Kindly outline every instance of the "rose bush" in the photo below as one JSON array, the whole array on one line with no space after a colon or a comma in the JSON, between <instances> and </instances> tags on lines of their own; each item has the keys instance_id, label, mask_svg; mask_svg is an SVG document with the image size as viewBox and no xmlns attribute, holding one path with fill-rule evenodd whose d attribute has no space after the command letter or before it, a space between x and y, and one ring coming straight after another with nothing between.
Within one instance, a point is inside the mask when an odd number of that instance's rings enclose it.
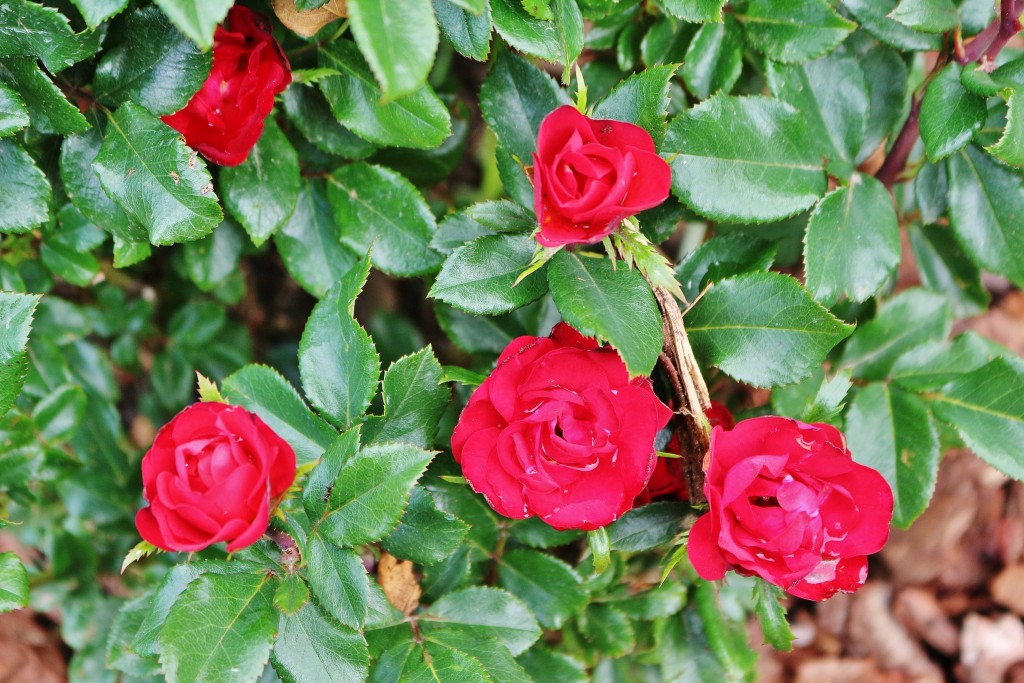
<instances>
[{"instance_id":1,"label":"rose bush","mask_svg":"<svg viewBox=\"0 0 1024 683\"><path fill-rule=\"evenodd\" d=\"M142 477L145 497L149 504L136 514L136 526L141 536L156 547L170 551L197 551L226 540L228 552L233 552L252 544L262 536L267 527L272 506L292 484L297 473L294 450L257 416L240 407L216 402L202 402L186 407L158 431L153 445L142 459Z\"/></svg>"},{"instance_id":2,"label":"rose bush","mask_svg":"<svg viewBox=\"0 0 1024 683\"><path fill-rule=\"evenodd\" d=\"M667 163L657 155L650 133L639 126L620 121L591 119L568 104L556 109L541 122L537 138L537 151L533 156L534 205L540 226L537 239L542 246L553 247L570 244L589 244L598 242L615 230L623 219L660 204L668 197L672 173Z\"/></svg>"},{"instance_id":3,"label":"rose bush","mask_svg":"<svg viewBox=\"0 0 1024 683\"><path fill-rule=\"evenodd\" d=\"M721 579L730 568L746 575L758 575L794 595L812 600L824 600L839 591L853 592L866 581L868 555L881 549L887 540L894 501L890 486L878 471L854 462L840 431L825 423L808 424L784 417L768 416L741 421L730 432L720 427L713 429L705 489L711 510L699 518L690 531L688 550L692 564L700 576L709 580Z\"/></svg>"},{"instance_id":4,"label":"rose bush","mask_svg":"<svg viewBox=\"0 0 1024 683\"><path fill-rule=\"evenodd\" d=\"M498 359L496 368L471 396L452 435L452 453L470 484L498 513L517 519L537 516L556 529L594 529L610 524L630 508L654 471L654 437L672 416L670 410L655 396L649 378L631 378L616 350L602 346L563 323L557 324L549 337L519 337L511 342Z\"/></svg>"},{"instance_id":5,"label":"rose bush","mask_svg":"<svg viewBox=\"0 0 1024 683\"><path fill-rule=\"evenodd\" d=\"M162 117L163 121L181 133L188 144L209 160L223 166L234 166L243 162L262 134L265 120L273 107L275 96L284 91L291 81L291 72L288 60L273 36L268 18L241 5L232 6L224 24L217 27L214 36L212 69L208 78L183 109L173 114Z\"/></svg>"}]
</instances>

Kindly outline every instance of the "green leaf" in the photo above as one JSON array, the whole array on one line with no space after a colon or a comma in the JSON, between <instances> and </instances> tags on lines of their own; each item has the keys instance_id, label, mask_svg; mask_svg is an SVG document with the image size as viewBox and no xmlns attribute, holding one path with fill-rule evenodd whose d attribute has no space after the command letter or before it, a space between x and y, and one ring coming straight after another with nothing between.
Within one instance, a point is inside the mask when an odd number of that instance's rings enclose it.
<instances>
[{"instance_id":1,"label":"green leaf","mask_svg":"<svg viewBox=\"0 0 1024 683\"><path fill-rule=\"evenodd\" d=\"M706 99L713 93L721 91L725 94L729 93L741 75L743 63L743 35L739 24L731 15L727 15L721 23L712 22L703 24L688 46L683 62L681 75L688 91L700 100Z\"/></svg>"},{"instance_id":2,"label":"green leaf","mask_svg":"<svg viewBox=\"0 0 1024 683\"><path fill-rule=\"evenodd\" d=\"M358 253L370 253L374 265L387 273L400 276L421 275L435 271L441 265L441 257L429 247L436 227L434 216L419 191L403 176L387 168L360 163L353 163L340 168L328 178L327 195L341 232L341 241Z\"/></svg>"},{"instance_id":3,"label":"green leaf","mask_svg":"<svg viewBox=\"0 0 1024 683\"><path fill-rule=\"evenodd\" d=\"M160 658L168 683L219 683L254 680L264 668L277 627L278 617L272 603L274 585L269 576L247 574L225 575L205 574L190 583L171 609L160 633L161 653Z\"/></svg>"},{"instance_id":4,"label":"green leaf","mask_svg":"<svg viewBox=\"0 0 1024 683\"><path fill-rule=\"evenodd\" d=\"M567 620L576 614L585 606L587 599L580 577L571 567L553 556L532 550L514 550L504 554L498 565L498 577L501 586L520 599L532 610L541 626L550 629L560 629Z\"/></svg>"},{"instance_id":5,"label":"green leaf","mask_svg":"<svg viewBox=\"0 0 1024 683\"><path fill-rule=\"evenodd\" d=\"M500 51L480 90L480 106L484 119L497 137L500 144L525 165L532 163L531 156L536 150L536 134L542 120L558 106L569 103L568 98L552 79L527 61L506 51Z\"/></svg>"},{"instance_id":6,"label":"green leaf","mask_svg":"<svg viewBox=\"0 0 1024 683\"><path fill-rule=\"evenodd\" d=\"M682 504L671 502L657 502L630 510L607 528L612 550L634 552L648 550L668 542L680 531L687 507Z\"/></svg>"},{"instance_id":7,"label":"green leaf","mask_svg":"<svg viewBox=\"0 0 1024 683\"><path fill-rule=\"evenodd\" d=\"M339 123L322 93L318 88L292 85L280 96L288 119L314 146L324 152L354 159L360 159L368 156L376 150L375 146L360 137ZM321 69L330 75L334 75L338 72L333 69Z\"/></svg>"},{"instance_id":8,"label":"green leaf","mask_svg":"<svg viewBox=\"0 0 1024 683\"><path fill-rule=\"evenodd\" d=\"M571 67L580 55L584 46L584 19L576 0L553 0L554 20L561 47L561 62L564 66L562 78L563 83L569 84Z\"/></svg>"},{"instance_id":9,"label":"green leaf","mask_svg":"<svg viewBox=\"0 0 1024 683\"><path fill-rule=\"evenodd\" d=\"M254 244L261 245L283 224L289 219L296 208L301 184L298 154L272 118L268 118L263 134L243 163L234 167L225 167L220 171L219 180L225 206L238 220L249 234Z\"/></svg>"},{"instance_id":10,"label":"green leaf","mask_svg":"<svg viewBox=\"0 0 1024 683\"><path fill-rule=\"evenodd\" d=\"M494 27L510 46L528 55L536 57L552 63L558 63L562 55L562 43L557 29L551 21L543 21L532 16L524 9L521 0L490 0L490 5Z\"/></svg>"},{"instance_id":11,"label":"green leaf","mask_svg":"<svg viewBox=\"0 0 1024 683\"><path fill-rule=\"evenodd\" d=\"M477 586L450 593L436 602L424 613L420 626L425 636L430 637L430 633L441 628L463 628L479 637L495 637L505 645L514 656L521 654L539 638L541 631L529 609L518 599L499 589Z\"/></svg>"},{"instance_id":12,"label":"green leaf","mask_svg":"<svg viewBox=\"0 0 1024 683\"><path fill-rule=\"evenodd\" d=\"M46 440L67 440L74 434L86 411L87 395L80 385L68 383L56 388L36 405L32 412L32 420L40 437Z\"/></svg>"},{"instance_id":13,"label":"green leaf","mask_svg":"<svg viewBox=\"0 0 1024 683\"><path fill-rule=\"evenodd\" d=\"M908 68L899 53L885 45L877 45L860 58L859 62L870 98L868 123L861 148L856 157L857 162L863 161L877 149L884 138L890 137L897 125L901 124L905 116L904 110L907 99L908 81Z\"/></svg>"},{"instance_id":14,"label":"green leaf","mask_svg":"<svg viewBox=\"0 0 1024 683\"><path fill-rule=\"evenodd\" d=\"M662 344L661 316L649 285L638 272L626 268L624 264L614 265L609 259L588 257L563 250L552 259L548 268L548 281L554 301L564 320L585 335L592 335L609 342L618 351L631 375L649 376L661 352Z\"/></svg>"},{"instance_id":15,"label":"green leaf","mask_svg":"<svg viewBox=\"0 0 1024 683\"><path fill-rule=\"evenodd\" d=\"M297 462L300 466L317 460L337 435L330 426L312 413L289 383L273 369L259 365L248 365L225 379L222 385L222 392L233 404L240 405L257 414L267 425L292 446L296 453Z\"/></svg>"},{"instance_id":16,"label":"green leaf","mask_svg":"<svg viewBox=\"0 0 1024 683\"><path fill-rule=\"evenodd\" d=\"M474 204L464 210L447 215L438 226L431 243L434 249L449 256L455 249L482 236L503 232L519 232L532 230L538 224L534 211L507 199Z\"/></svg>"},{"instance_id":17,"label":"green leaf","mask_svg":"<svg viewBox=\"0 0 1024 683\"><path fill-rule=\"evenodd\" d=\"M751 273L725 279L711 287L686 316L686 328L698 356L739 380L758 386L775 386L795 382L810 373L833 347L852 332L852 327L844 324L812 299L809 293L793 278L777 273Z\"/></svg>"},{"instance_id":18,"label":"green leaf","mask_svg":"<svg viewBox=\"0 0 1024 683\"><path fill-rule=\"evenodd\" d=\"M475 15L479 15L488 11L488 0L450 0L456 5L466 10Z\"/></svg>"},{"instance_id":19,"label":"green leaf","mask_svg":"<svg viewBox=\"0 0 1024 683\"><path fill-rule=\"evenodd\" d=\"M1019 286L1024 286L1024 249L1019 248L1024 242L1024 221L1019 220L1024 213L1024 179L1002 167L977 148L970 146L947 159L946 167L949 190L949 218L955 235L961 246L976 264L984 269L1007 277Z\"/></svg>"},{"instance_id":20,"label":"green leaf","mask_svg":"<svg viewBox=\"0 0 1024 683\"><path fill-rule=\"evenodd\" d=\"M592 644L597 651L611 657L620 657L633 651L636 646L636 634L633 625L629 619L622 611L608 603L591 603L580 618L579 624L583 637Z\"/></svg>"},{"instance_id":21,"label":"green leaf","mask_svg":"<svg viewBox=\"0 0 1024 683\"><path fill-rule=\"evenodd\" d=\"M334 484L343 465L358 451L361 431L358 426L337 436L324 453L320 461L311 472L303 487L302 497L303 507L309 519L314 523L324 517Z\"/></svg>"},{"instance_id":22,"label":"green leaf","mask_svg":"<svg viewBox=\"0 0 1024 683\"><path fill-rule=\"evenodd\" d=\"M707 642L707 647L724 668L725 676L717 680L749 681L756 662L756 652L750 646L745 627L746 614L734 614L735 610L730 610L726 603L728 583L719 594L714 583L701 580L697 584L693 602L699 615L703 633Z\"/></svg>"},{"instance_id":23,"label":"green leaf","mask_svg":"<svg viewBox=\"0 0 1024 683\"><path fill-rule=\"evenodd\" d=\"M93 89L95 99L112 106L119 106L129 99L157 115L170 114L183 108L204 83L211 70L211 58L175 28L158 8L151 6L133 12L126 21L123 42L105 52L97 67Z\"/></svg>"},{"instance_id":24,"label":"green leaf","mask_svg":"<svg viewBox=\"0 0 1024 683\"><path fill-rule=\"evenodd\" d=\"M361 628L368 614L369 586L366 570L359 556L352 549L341 549L327 542L318 534L314 533L309 537L305 557L307 578L314 597L319 605L331 616L346 626L355 629Z\"/></svg>"},{"instance_id":25,"label":"green leaf","mask_svg":"<svg viewBox=\"0 0 1024 683\"><path fill-rule=\"evenodd\" d=\"M49 181L33 160L21 147L11 140L0 140L0 186L5 190L0 195L0 233L23 233L28 232L49 219L49 203L51 199L51 190Z\"/></svg>"},{"instance_id":26,"label":"green leaf","mask_svg":"<svg viewBox=\"0 0 1024 683\"><path fill-rule=\"evenodd\" d=\"M812 146L807 144L808 135L803 117L787 103L763 97L734 97L717 94L676 117L670 125L663 151L677 153L671 164L673 171L672 190L685 204L702 214L719 221L762 222L784 218L810 207L826 190L826 181L821 159Z\"/></svg>"},{"instance_id":27,"label":"green leaf","mask_svg":"<svg viewBox=\"0 0 1024 683\"><path fill-rule=\"evenodd\" d=\"M30 122L28 110L24 102L17 92L0 81L0 138L11 135L28 126Z\"/></svg>"},{"instance_id":28,"label":"green leaf","mask_svg":"<svg viewBox=\"0 0 1024 683\"><path fill-rule=\"evenodd\" d=\"M676 274L682 290L688 300L694 300L706 285L731 276L753 271L764 271L769 269L773 262L776 251L776 246L766 241L744 235L723 234L714 236L682 259L676 269Z\"/></svg>"},{"instance_id":29,"label":"green leaf","mask_svg":"<svg viewBox=\"0 0 1024 683\"><path fill-rule=\"evenodd\" d=\"M295 210L290 217L274 234L274 242L289 273L304 289L314 296L320 298L343 276L356 264L356 256L340 243L340 231L336 223L330 206L325 197L320 184L311 179L302 179L300 183Z\"/></svg>"},{"instance_id":30,"label":"green leaf","mask_svg":"<svg viewBox=\"0 0 1024 683\"><path fill-rule=\"evenodd\" d=\"M931 290L944 294L949 301L954 317L962 318L981 313L988 308L989 294L982 284L980 271L966 256L956 242L953 233L948 227L933 225L920 227L912 225L908 227L908 236L923 284Z\"/></svg>"},{"instance_id":31,"label":"green leaf","mask_svg":"<svg viewBox=\"0 0 1024 683\"><path fill-rule=\"evenodd\" d=\"M998 358L983 366L962 376L944 387L938 395L931 396L935 415L955 428L969 448L988 464L1017 480L1024 480L1024 468L1018 447L1024 437L1024 392L1020 391L1024 383L1024 371L1019 364Z\"/></svg>"},{"instance_id":32,"label":"green leaf","mask_svg":"<svg viewBox=\"0 0 1024 683\"><path fill-rule=\"evenodd\" d=\"M966 146L985 121L988 112L984 99L966 90L961 83L960 75L961 67L954 62L948 65L930 83L923 98L920 115L920 133L930 160L935 161L945 158Z\"/></svg>"},{"instance_id":33,"label":"green leaf","mask_svg":"<svg viewBox=\"0 0 1024 683\"><path fill-rule=\"evenodd\" d=\"M504 683L534 683L534 679L530 677L502 643L493 637L482 638L469 630L458 629L438 629L431 632L427 642L433 643L465 653L472 653L472 658L481 665L492 680Z\"/></svg>"},{"instance_id":34,"label":"green leaf","mask_svg":"<svg viewBox=\"0 0 1024 683\"><path fill-rule=\"evenodd\" d=\"M371 417L363 427L363 443L401 442L429 449L433 444L441 417L451 398L450 390L441 384L443 371L431 348L427 347L413 354L400 358L391 365L385 375L382 385L384 404L384 415Z\"/></svg>"},{"instance_id":35,"label":"green leaf","mask_svg":"<svg viewBox=\"0 0 1024 683\"><path fill-rule=\"evenodd\" d=\"M445 262L430 292L430 296L472 313L481 314L494 314L506 312L519 308L541 297L548 290L543 275L535 274L516 284L516 280L531 262L537 243L532 237L526 234L484 236L454 250Z\"/></svg>"},{"instance_id":36,"label":"green leaf","mask_svg":"<svg viewBox=\"0 0 1024 683\"><path fill-rule=\"evenodd\" d=\"M453 515L438 509L432 495L425 489L416 486L413 491L407 508L399 524L382 542L383 548L393 555L402 559L407 559L422 565L433 565L445 559L461 545L469 529L468 525Z\"/></svg>"},{"instance_id":37,"label":"green leaf","mask_svg":"<svg viewBox=\"0 0 1024 683\"><path fill-rule=\"evenodd\" d=\"M723 18L722 7L726 0L658 0L659 4L671 15L689 22L697 23L712 22L721 22Z\"/></svg>"},{"instance_id":38,"label":"green leaf","mask_svg":"<svg viewBox=\"0 0 1024 683\"><path fill-rule=\"evenodd\" d=\"M754 586L755 610L761 625L764 641L778 651L792 651L792 642L795 638L786 617L786 610L780 602L783 596L782 589L758 577Z\"/></svg>"},{"instance_id":39,"label":"green leaf","mask_svg":"<svg viewBox=\"0 0 1024 683\"><path fill-rule=\"evenodd\" d=\"M309 600L310 592L304 580L296 574L290 574L283 577L275 592L273 600L274 606L285 615L291 616L297 613Z\"/></svg>"},{"instance_id":40,"label":"green leaf","mask_svg":"<svg viewBox=\"0 0 1024 683\"><path fill-rule=\"evenodd\" d=\"M144 228L131 222L121 208L106 193L93 169L93 164L103 142L101 132L95 128L86 132L65 138L61 146L60 175L66 191L73 204L86 219L108 231L116 237L128 242L148 241L147 233Z\"/></svg>"},{"instance_id":41,"label":"green leaf","mask_svg":"<svg viewBox=\"0 0 1024 683\"><path fill-rule=\"evenodd\" d=\"M127 102L110 117L103 144L94 161L95 170L105 191L124 211L129 219L146 227L152 245L164 245L199 239L209 234L223 219L210 175L202 161L184 145L178 133L138 105Z\"/></svg>"},{"instance_id":42,"label":"green leaf","mask_svg":"<svg viewBox=\"0 0 1024 683\"><path fill-rule=\"evenodd\" d=\"M215 27L224 20L234 0L155 0L156 4L181 31L198 45L206 51L211 48Z\"/></svg>"},{"instance_id":43,"label":"green leaf","mask_svg":"<svg viewBox=\"0 0 1024 683\"><path fill-rule=\"evenodd\" d=\"M345 683L364 680L367 676L369 655L366 643L359 633L337 623L327 616L314 604L307 604L295 615L281 617L278 636L271 658L275 671L287 683Z\"/></svg>"},{"instance_id":44,"label":"green leaf","mask_svg":"<svg viewBox=\"0 0 1024 683\"><path fill-rule=\"evenodd\" d=\"M907 389L918 391L938 389L965 374L974 371L998 357L1006 356L1008 351L994 342L973 332L967 332L959 335L950 342L944 340L924 344L901 356L892 369L891 376L894 382Z\"/></svg>"},{"instance_id":45,"label":"green leaf","mask_svg":"<svg viewBox=\"0 0 1024 683\"><path fill-rule=\"evenodd\" d=\"M352 41L336 40L319 49L320 66L337 70L343 75L329 77L320 82L320 87L338 121L366 140L379 145L431 149L440 145L451 134L451 118L446 107L428 85L406 96L386 101L364 59Z\"/></svg>"},{"instance_id":46,"label":"green leaf","mask_svg":"<svg viewBox=\"0 0 1024 683\"><path fill-rule=\"evenodd\" d=\"M927 407L920 398L899 388L880 383L871 383L859 391L852 403L846 417L846 433L849 448L855 460L880 472L890 484L895 500L893 524L902 528L908 527L925 509L934 490L940 454L938 435Z\"/></svg>"},{"instance_id":47,"label":"green leaf","mask_svg":"<svg viewBox=\"0 0 1024 683\"><path fill-rule=\"evenodd\" d=\"M16 554L12 552L5 552L0 555L0 613L9 612L27 606L29 595L29 589L27 572Z\"/></svg>"},{"instance_id":48,"label":"green leaf","mask_svg":"<svg viewBox=\"0 0 1024 683\"><path fill-rule=\"evenodd\" d=\"M951 0L900 0L898 6L887 16L910 28L927 33L944 33L957 27L960 23L959 15L956 7Z\"/></svg>"},{"instance_id":49,"label":"green leaf","mask_svg":"<svg viewBox=\"0 0 1024 683\"><path fill-rule=\"evenodd\" d=\"M201 240L184 244L184 256L185 266L189 276L201 291L211 291L222 284L230 276L236 272L244 240L240 229L231 222L226 220L209 236Z\"/></svg>"},{"instance_id":50,"label":"green leaf","mask_svg":"<svg viewBox=\"0 0 1024 683\"><path fill-rule=\"evenodd\" d=\"M355 40L381 85L385 99L389 100L415 92L425 84L438 44L438 29L430 0L411 0L398 4L390 0L348 0L347 5L349 19Z\"/></svg>"},{"instance_id":51,"label":"green leaf","mask_svg":"<svg viewBox=\"0 0 1024 683\"><path fill-rule=\"evenodd\" d=\"M13 58L0 63L0 82L5 82L19 92L27 108L31 127L41 133L68 134L78 133L89 129L89 124L77 107L67 100L64 94L40 68L35 60L26 58Z\"/></svg>"},{"instance_id":52,"label":"green leaf","mask_svg":"<svg viewBox=\"0 0 1024 683\"><path fill-rule=\"evenodd\" d=\"M53 8L27 0L9 0L6 4L7 10L2 13L0 23L0 58L26 56L40 59L51 73L56 73L94 54L98 48L100 35L94 32L73 33L66 17Z\"/></svg>"},{"instance_id":53,"label":"green leaf","mask_svg":"<svg viewBox=\"0 0 1024 683\"><path fill-rule=\"evenodd\" d=\"M805 242L806 285L816 299L830 306L843 295L856 302L865 301L877 292L889 279L900 262L901 250L898 220L888 190L871 176L854 173L849 186L837 189L825 196L812 213L808 224Z\"/></svg>"},{"instance_id":54,"label":"green leaf","mask_svg":"<svg viewBox=\"0 0 1024 683\"><path fill-rule=\"evenodd\" d=\"M923 289L909 289L886 301L879 309L875 318L860 325L845 347L842 358L842 366L852 368L854 378L869 380L881 380L887 377L897 360L906 352L923 343L944 339L949 333L951 322L948 305L943 297Z\"/></svg>"},{"instance_id":55,"label":"green leaf","mask_svg":"<svg viewBox=\"0 0 1024 683\"><path fill-rule=\"evenodd\" d=\"M371 672L370 679L371 683L489 683L491 679L480 662L466 653L430 642L420 645L407 640L392 647L379 658Z\"/></svg>"},{"instance_id":56,"label":"green leaf","mask_svg":"<svg viewBox=\"0 0 1024 683\"><path fill-rule=\"evenodd\" d=\"M911 51L938 50L941 46L941 36L918 32L897 22L889 16L895 7L898 0L842 0L843 5L865 30L882 42L902 50Z\"/></svg>"},{"instance_id":57,"label":"green leaf","mask_svg":"<svg viewBox=\"0 0 1024 683\"><path fill-rule=\"evenodd\" d=\"M611 563L611 544L608 532L606 527L601 527L587 532L588 548L592 559L592 563L594 574L597 575L604 573L609 567Z\"/></svg>"},{"instance_id":58,"label":"green leaf","mask_svg":"<svg viewBox=\"0 0 1024 683\"><path fill-rule=\"evenodd\" d=\"M441 31L445 37L460 54L478 61L486 61L490 53L492 23L489 3L484 5L481 12L474 13L460 6L452 0L433 0L434 13Z\"/></svg>"},{"instance_id":59,"label":"green leaf","mask_svg":"<svg viewBox=\"0 0 1024 683\"><path fill-rule=\"evenodd\" d=\"M340 546L354 546L379 540L391 532L403 514L413 486L420 477L433 456L432 452L403 444L380 444L364 448L344 464L330 495L329 513L319 526L324 537Z\"/></svg>"},{"instance_id":60,"label":"green leaf","mask_svg":"<svg viewBox=\"0 0 1024 683\"><path fill-rule=\"evenodd\" d=\"M379 358L371 338L353 318L351 311L355 297L365 280L366 270L354 291L348 291L343 281L331 288L314 308L308 320L299 345L299 368L306 396L312 405L337 427L346 428L359 420L375 394L380 371Z\"/></svg>"},{"instance_id":61,"label":"green leaf","mask_svg":"<svg viewBox=\"0 0 1024 683\"><path fill-rule=\"evenodd\" d=\"M984 148L992 155L1007 165L1017 168L1024 167L1024 104L1020 103L1024 95L1024 86L1013 89L1007 101L1007 124L1003 134L997 142Z\"/></svg>"},{"instance_id":62,"label":"green leaf","mask_svg":"<svg viewBox=\"0 0 1024 683\"><path fill-rule=\"evenodd\" d=\"M118 14L128 6L130 0L72 0L72 3L76 6L90 28L95 28L105 21Z\"/></svg>"},{"instance_id":63,"label":"green leaf","mask_svg":"<svg viewBox=\"0 0 1024 683\"><path fill-rule=\"evenodd\" d=\"M531 648L517 660L536 681L550 680L562 683L589 683L591 680L582 664L565 653L548 650L539 645Z\"/></svg>"},{"instance_id":64,"label":"green leaf","mask_svg":"<svg viewBox=\"0 0 1024 683\"><path fill-rule=\"evenodd\" d=\"M751 45L771 59L786 63L798 63L817 58L832 51L858 26L854 23L843 18L824 0L760 0L751 3L745 14L733 15L743 24L746 36Z\"/></svg>"},{"instance_id":65,"label":"green leaf","mask_svg":"<svg viewBox=\"0 0 1024 683\"><path fill-rule=\"evenodd\" d=\"M776 96L792 105L803 115L808 132L809 142L821 156L827 158L830 173L846 178L851 176L856 166L855 160L863 142L868 123L869 99L863 72L856 59L832 56L793 66L777 65L769 62L768 78L772 91Z\"/></svg>"},{"instance_id":66,"label":"green leaf","mask_svg":"<svg viewBox=\"0 0 1024 683\"><path fill-rule=\"evenodd\" d=\"M593 111L593 117L599 119L610 119L632 123L645 129L652 136L657 146L663 140L667 129L665 120L669 104L669 85L678 65L670 64L652 67L631 76L617 85L608 96L599 102Z\"/></svg>"},{"instance_id":67,"label":"green leaf","mask_svg":"<svg viewBox=\"0 0 1024 683\"><path fill-rule=\"evenodd\" d=\"M536 548L547 548L567 545L582 537L583 532L576 530L559 531L548 525L537 517L531 517L526 519L515 521L510 526L510 537L520 544Z\"/></svg>"}]
</instances>

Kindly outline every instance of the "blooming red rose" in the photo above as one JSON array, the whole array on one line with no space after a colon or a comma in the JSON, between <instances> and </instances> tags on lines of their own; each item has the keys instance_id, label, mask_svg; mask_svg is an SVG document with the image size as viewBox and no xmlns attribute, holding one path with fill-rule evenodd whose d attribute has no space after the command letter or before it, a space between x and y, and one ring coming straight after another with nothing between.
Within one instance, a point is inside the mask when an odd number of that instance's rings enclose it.
<instances>
[{"instance_id":1,"label":"blooming red rose","mask_svg":"<svg viewBox=\"0 0 1024 683\"><path fill-rule=\"evenodd\" d=\"M667 496L673 496L681 500L688 500L689 495L686 483L683 477L682 458L658 457L651 477L646 488L637 499L637 503L641 505L649 503L652 499ZM735 424L733 415L725 405L712 400L710 406L705 412L712 428L716 426L720 426L727 430L732 429ZM667 453L681 454L678 438L673 434L665 447Z\"/></svg>"},{"instance_id":2,"label":"blooming red rose","mask_svg":"<svg viewBox=\"0 0 1024 683\"><path fill-rule=\"evenodd\" d=\"M257 416L240 407L214 402L201 402L185 408L158 431L154 443L142 459L142 475L145 499L150 503L136 514L136 526L142 537L159 548L171 551L196 551L225 540L229 552L244 548L259 539L267 528L272 503L290 487L297 473L294 450Z\"/></svg>"},{"instance_id":3,"label":"blooming red rose","mask_svg":"<svg viewBox=\"0 0 1024 683\"><path fill-rule=\"evenodd\" d=\"M612 522L629 509L650 478L655 458L654 438L672 414L656 396L648 378L631 378L618 352L578 333L564 323L557 324L548 338L523 336L511 342L498 359L497 367L471 396L452 435L452 451L470 485L500 514L519 519L536 515L556 529L596 529Z\"/></svg>"},{"instance_id":4,"label":"blooming red rose","mask_svg":"<svg viewBox=\"0 0 1024 683\"><path fill-rule=\"evenodd\" d=\"M275 95L282 92L291 81L291 70L287 59L271 33L268 19L239 4L230 9L224 26L218 26L214 34L212 68L208 78L183 109L173 114L162 117L163 121L183 135L188 145L202 153L207 159L223 166L234 166L243 162L262 134L265 119L272 109Z\"/></svg>"},{"instance_id":5,"label":"blooming red rose","mask_svg":"<svg viewBox=\"0 0 1024 683\"><path fill-rule=\"evenodd\" d=\"M616 229L623 219L662 203L669 194L671 175L670 167L656 152L652 137L641 127L620 121L589 119L572 106L564 105L547 115L540 125L537 142L538 150L533 156L534 204L540 227L536 240L545 247L598 242Z\"/></svg>"},{"instance_id":6,"label":"blooming red rose","mask_svg":"<svg viewBox=\"0 0 1024 683\"><path fill-rule=\"evenodd\" d=\"M879 551L887 541L894 502L889 484L876 470L854 462L840 431L825 423L808 424L782 417L768 416L741 421L730 432L718 427L712 431L710 461L704 488L711 510L697 520L690 533L688 549L691 561L698 574L708 580L721 579L729 568L746 575L757 575L799 597L823 601L838 591L853 592L863 584L867 573L867 555Z\"/></svg>"}]
</instances>

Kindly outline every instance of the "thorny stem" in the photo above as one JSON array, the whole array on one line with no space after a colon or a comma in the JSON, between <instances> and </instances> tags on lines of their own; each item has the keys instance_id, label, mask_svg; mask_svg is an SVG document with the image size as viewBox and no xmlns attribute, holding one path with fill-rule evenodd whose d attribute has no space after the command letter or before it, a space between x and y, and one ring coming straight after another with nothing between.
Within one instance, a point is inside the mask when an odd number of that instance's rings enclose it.
<instances>
[{"instance_id":1,"label":"thorny stem","mask_svg":"<svg viewBox=\"0 0 1024 683\"><path fill-rule=\"evenodd\" d=\"M286 532L269 526L265 535L276 544L281 551L281 564L289 573L293 573L301 560L299 550L293 537Z\"/></svg>"},{"instance_id":2,"label":"thorny stem","mask_svg":"<svg viewBox=\"0 0 1024 683\"><path fill-rule=\"evenodd\" d=\"M664 343L661 361L669 378L677 408L673 428L679 442L682 457L684 478L686 482L691 502L698 505L706 502L703 492L704 475L703 462L709 446L709 436L704 415L711 403L707 387L696 361L684 327L682 315L675 297L664 287L653 287L654 293L663 317L663 333Z\"/></svg>"},{"instance_id":3,"label":"thorny stem","mask_svg":"<svg viewBox=\"0 0 1024 683\"><path fill-rule=\"evenodd\" d=\"M965 47L956 46L953 58L960 64L965 64L982 59L993 62L1007 42L1023 28L1019 16L1024 7L1024 0L1000 0L1000 15ZM909 115L882 165L875 174L877 179L890 189L898 180L905 167L911 151L919 135L919 117L924 91L931 80L948 62L948 58L940 58L924 83L913 96Z\"/></svg>"}]
</instances>

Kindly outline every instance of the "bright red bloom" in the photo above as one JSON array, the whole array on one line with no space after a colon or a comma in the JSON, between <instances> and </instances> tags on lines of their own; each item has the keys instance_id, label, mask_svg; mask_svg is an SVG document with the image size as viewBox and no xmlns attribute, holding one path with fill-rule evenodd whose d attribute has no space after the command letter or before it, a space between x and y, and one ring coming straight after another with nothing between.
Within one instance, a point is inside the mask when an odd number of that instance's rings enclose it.
<instances>
[{"instance_id":1,"label":"bright red bloom","mask_svg":"<svg viewBox=\"0 0 1024 683\"><path fill-rule=\"evenodd\" d=\"M655 460L654 438L671 416L671 411L655 396L649 378L631 378L618 352L578 333L568 325L559 322L547 338L523 336L512 341L498 359L497 367L471 396L452 435L452 451L470 485L499 513L518 520L536 515L556 529L595 529L609 524L630 509L650 477Z\"/></svg>"},{"instance_id":2,"label":"bright red bloom","mask_svg":"<svg viewBox=\"0 0 1024 683\"><path fill-rule=\"evenodd\" d=\"M170 551L197 551L226 540L229 553L257 542L267 528L272 503L284 494L294 481L297 461L293 449L257 416L241 407L214 402L201 402L185 408L158 431L154 443L142 459L142 475L145 497L149 504L136 514L136 526L143 539L162 549Z\"/></svg>"},{"instance_id":3,"label":"bright red bloom","mask_svg":"<svg viewBox=\"0 0 1024 683\"><path fill-rule=\"evenodd\" d=\"M652 137L641 127L620 121L590 119L571 106L566 105L552 111L540 124L537 141L538 150L533 156L534 204L540 227L536 240L545 247L598 242L617 228L623 219L660 204L668 197L671 180L670 166L657 155Z\"/></svg>"},{"instance_id":4,"label":"bright red bloom","mask_svg":"<svg viewBox=\"0 0 1024 683\"><path fill-rule=\"evenodd\" d=\"M757 575L794 595L811 600L824 600L839 591L854 592L866 581L868 555L881 549L887 540L894 502L890 486L877 470L854 462L841 433L829 424L808 424L782 417L768 416L740 421L732 431L714 428L711 440L710 463L704 487L711 511L699 518L690 531L688 550L691 561L698 574L708 580L721 579L729 568L745 575Z\"/></svg>"},{"instance_id":5,"label":"bright red bloom","mask_svg":"<svg viewBox=\"0 0 1024 683\"><path fill-rule=\"evenodd\" d=\"M266 118L273 107L275 95L283 92L291 81L290 65L279 45L272 36L268 19L239 4L230 9L224 26L218 26L214 34L212 69L208 79L182 110L161 118L164 122L181 133L188 144L213 162L223 166L236 166L244 161L261 136Z\"/></svg>"}]
</instances>

